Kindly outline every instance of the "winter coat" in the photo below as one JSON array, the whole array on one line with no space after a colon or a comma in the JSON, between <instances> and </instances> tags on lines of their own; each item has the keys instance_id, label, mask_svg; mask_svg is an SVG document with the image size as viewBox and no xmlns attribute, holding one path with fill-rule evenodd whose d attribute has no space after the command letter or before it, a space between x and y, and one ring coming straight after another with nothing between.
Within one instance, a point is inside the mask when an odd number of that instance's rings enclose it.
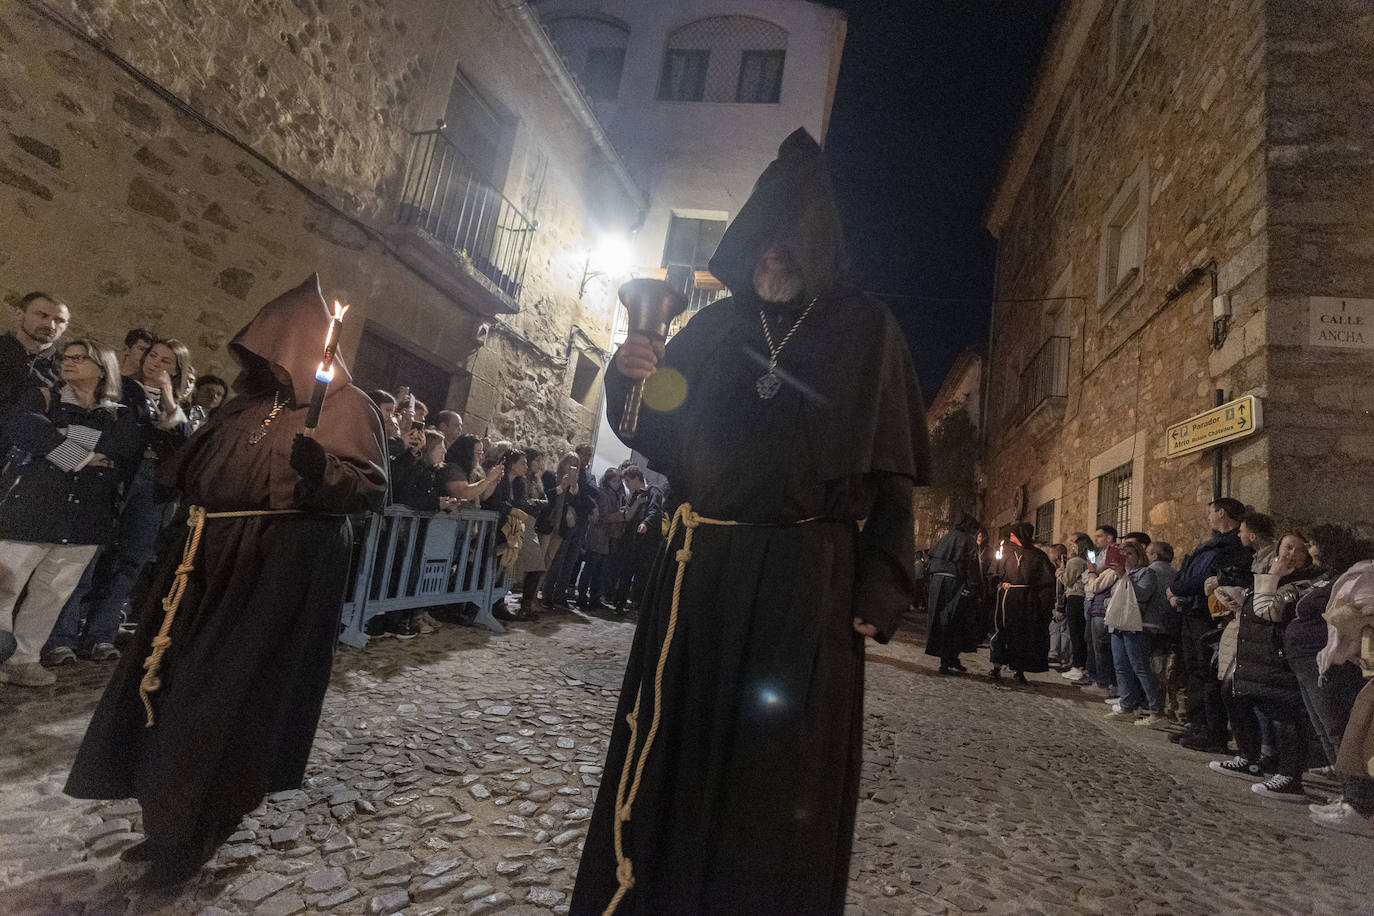
<instances>
[{"instance_id":1,"label":"winter coat","mask_svg":"<svg viewBox=\"0 0 1374 916\"><path fill-rule=\"evenodd\" d=\"M1208 616L1205 588L1208 579L1217 575L1222 568L1239 567L1248 568L1250 561L1250 551L1241 544L1236 530L1224 533L1214 531L1212 536L1184 559L1171 587L1173 594L1179 598L1178 610L1183 614L1198 616Z\"/></svg>"},{"instance_id":2,"label":"winter coat","mask_svg":"<svg viewBox=\"0 0 1374 916\"><path fill-rule=\"evenodd\" d=\"M19 401L26 393L35 388L52 388L58 383L59 375L58 345L54 344L35 354L30 354L12 330L0 335L0 464L4 464L4 452L7 445L9 420Z\"/></svg>"},{"instance_id":3,"label":"winter coat","mask_svg":"<svg viewBox=\"0 0 1374 916\"><path fill-rule=\"evenodd\" d=\"M1181 634L1181 616L1178 610L1168 600L1168 591L1177 575L1176 571L1171 564L1160 560L1150 563L1150 569L1154 571L1162 599L1163 619L1162 634L1178 638Z\"/></svg>"},{"instance_id":4,"label":"winter coat","mask_svg":"<svg viewBox=\"0 0 1374 916\"><path fill-rule=\"evenodd\" d=\"M1253 590L1248 590L1237 621L1237 640L1234 672L1232 677L1233 691L1236 695L1283 701L1289 701L1301 695L1298 682L1284 654L1284 629L1291 620L1298 601L1315 587L1314 578L1319 571L1310 565L1281 579L1276 594L1256 596Z\"/></svg>"},{"instance_id":5,"label":"winter coat","mask_svg":"<svg viewBox=\"0 0 1374 916\"><path fill-rule=\"evenodd\" d=\"M1088 569L1088 562L1084 557L1072 556L1067 559L1064 566L1056 572L1059 583L1063 586L1065 597L1075 596L1084 597L1083 575Z\"/></svg>"},{"instance_id":6,"label":"winter coat","mask_svg":"<svg viewBox=\"0 0 1374 916\"><path fill-rule=\"evenodd\" d=\"M65 389L31 389L19 397L7 428L7 438L13 449L22 451L26 457L12 462L4 479L8 490L0 506L0 538L37 543L85 545L109 543L114 534L119 510L119 490L129 464L138 462L143 440L135 417L121 406L85 408L76 403ZM104 454L115 467L97 467L88 462L92 453Z\"/></svg>"},{"instance_id":7,"label":"winter coat","mask_svg":"<svg viewBox=\"0 0 1374 916\"><path fill-rule=\"evenodd\" d=\"M1374 560L1366 560L1355 564L1332 584L1331 597L1323 616L1329 626L1329 640L1318 656L1318 669L1324 673L1331 667L1349 661L1358 661L1366 670L1374 668Z\"/></svg>"},{"instance_id":8,"label":"winter coat","mask_svg":"<svg viewBox=\"0 0 1374 916\"><path fill-rule=\"evenodd\" d=\"M1127 575L1133 587L1141 613L1142 631L1152 633L1159 633L1165 630L1169 605L1165 591L1152 567L1146 566L1129 571Z\"/></svg>"}]
</instances>

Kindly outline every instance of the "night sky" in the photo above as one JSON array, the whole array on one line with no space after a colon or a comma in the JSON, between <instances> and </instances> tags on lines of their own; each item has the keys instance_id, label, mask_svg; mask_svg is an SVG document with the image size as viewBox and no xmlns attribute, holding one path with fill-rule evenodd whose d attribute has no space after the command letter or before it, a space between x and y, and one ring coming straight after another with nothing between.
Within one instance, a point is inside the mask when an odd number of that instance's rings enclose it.
<instances>
[{"instance_id":1,"label":"night sky","mask_svg":"<svg viewBox=\"0 0 1374 916\"><path fill-rule=\"evenodd\" d=\"M907 332L925 397L932 398L957 354L968 345L986 345L996 246L984 226L984 212L1034 79L1059 0L837 0L850 19L827 146L848 234L855 281L888 301ZM933 301L940 298L980 301L966 302Z\"/></svg>"}]
</instances>

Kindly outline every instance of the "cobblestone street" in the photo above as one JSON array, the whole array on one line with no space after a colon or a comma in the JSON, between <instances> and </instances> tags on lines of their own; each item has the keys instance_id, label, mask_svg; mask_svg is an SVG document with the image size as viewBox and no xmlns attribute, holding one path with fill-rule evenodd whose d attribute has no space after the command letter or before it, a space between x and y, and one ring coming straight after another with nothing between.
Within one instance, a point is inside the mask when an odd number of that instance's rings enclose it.
<instances>
[{"instance_id":1,"label":"cobblestone street","mask_svg":"<svg viewBox=\"0 0 1374 916\"><path fill-rule=\"evenodd\" d=\"M446 914L565 912L633 627L621 622L561 613L498 636L454 626L413 641L377 640L366 650L341 648L305 786L276 796L245 822L199 879L173 893L136 888L137 867L119 862L117 853L140 838L137 804L74 801L59 791L108 669L86 663L61 669L58 687L35 691L0 686L0 719L5 737L0 782L0 913L289 914L300 912ZM856 914L962 913L1369 913L1374 895L1374 841L1327 833L1309 822L1304 806L1264 803L1243 782L1210 774L1207 759L1168 744L1163 733L1104 722L1104 707L1049 674L1029 689L975 678L939 678L917 643L870 647L865 771L849 909Z\"/></svg>"}]
</instances>

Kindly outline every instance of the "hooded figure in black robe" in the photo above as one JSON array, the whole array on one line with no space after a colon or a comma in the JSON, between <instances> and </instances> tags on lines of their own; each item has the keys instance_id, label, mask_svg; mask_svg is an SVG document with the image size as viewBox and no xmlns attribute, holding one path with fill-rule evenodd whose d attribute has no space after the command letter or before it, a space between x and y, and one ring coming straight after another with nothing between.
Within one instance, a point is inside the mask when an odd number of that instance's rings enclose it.
<instances>
[{"instance_id":1,"label":"hooded figure in black robe","mask_svg":"<svg viewBox=\"0 0 1374 916\"><path fill-rule=\"evenodd\" d=\"M94 715L64 791L77 798L137 798L142 807L145 840L130 857L151 860L153 881L170 882L193 875L240 820L272 792L300 787L330 674L351 554L349 514L382 509L387 486L385 441L379 412L338 358L314 440L300 438L330 317L314 276L264 307L229 345L243 370L233 386L237 396L219 409L159 471L163 484L176 487L184 506L200 506L212 513L245 510L298 510L293 513L207 519L160 667L161 688L150 695L155 720L150 727L139 690L145 663L164 618L163 603L182 560L185 526L158 558L153 588L142 607L138 630Z\"/></svg>"},{"instance_id":2,"label":"hooded figure in black robe","mask_svg":"<svg viewBox=\"0 0 1374 916\"><path fill-rule=\"evenodd\" d=\"M990 643L991 676L999 678L1001 666L1011 667L1018 682L1025 683L1024 672L1048 672L1049 626L1053 615L1056 587L1055 569L1048 556L1033 544L1034 528L1030 523L1022 522L1011 526L1007 538L1001 546L1001 558L994 562L994 576L999 580L993 619L993 633Z\"/></svg>"},{"instance_id":3,"label":"hooded figure in black robe","mask_svg":"<svg viewBox=\"0 0 1374 916\"><path fill-rule=\"evenodd\" d=\"M680 524L664 547L646 593L570 912L661 914L840 913L844 907L860 770L864 673L864 630L885 643L912 602L914 583L913 485L926 483L928 460L922 402L903 333L887 309L843 282L844 256L840 224L821 149L800 130L789 137L724 236L709 266L734 295L703 308L672 340L647 386L634 445L670 481L674 494L705 518L739 523L695 527L670 651L663 655L684 532ZM754 289L755 268L768 250L784 251L804 287L788 303L764 302ZM767 320L776 343L793 331L776 364L781 387L768 399L756 387L770 364L763 322ZM630 383L618 360L606 377L608 418L616 428ZM622 778L632 738L626 721L639 700L633 751L645 761L628 780ZM633 796L618 856L615 841L616 801ZM661 703L655 711L655 673L662 660Z\"/></svg>"},{"instance_id":4,"label":"hooded figure in black robe","mask_svg":"<svg viewBox=\"0 0 1374 916\"><path fill-rule=\"evenodd\" d=\"M961 652L976 651L980 640L980 606L983 584L977 539L978 521L965 512L954 527L935 543L929 554L930 576L928 594L929 629L925 649L926 654L941 658L940 673L945 674L965 671L958 657Z\"/></svg>"}]
</instances>

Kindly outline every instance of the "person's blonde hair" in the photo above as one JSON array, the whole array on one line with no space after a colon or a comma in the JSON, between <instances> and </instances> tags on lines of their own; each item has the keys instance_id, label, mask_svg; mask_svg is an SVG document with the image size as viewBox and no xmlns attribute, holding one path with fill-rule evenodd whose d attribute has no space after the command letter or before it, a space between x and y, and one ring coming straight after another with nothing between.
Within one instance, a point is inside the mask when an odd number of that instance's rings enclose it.
<instances>
[{"instance_id":1,"label":"person's blonde hair","mask_svg":"<svg viewBox=\"0 0 1374 916\"><path fill-rule=\"evenodd\" d=\"M93 338L75 338L65 342L62 348L63 354L70 346L82 346L86 351L86 355L101 369L103 376L95 391L97 406L112 411L122 403L123 390L119 362L114 350Z\"/></svg>"}]
</instances>

